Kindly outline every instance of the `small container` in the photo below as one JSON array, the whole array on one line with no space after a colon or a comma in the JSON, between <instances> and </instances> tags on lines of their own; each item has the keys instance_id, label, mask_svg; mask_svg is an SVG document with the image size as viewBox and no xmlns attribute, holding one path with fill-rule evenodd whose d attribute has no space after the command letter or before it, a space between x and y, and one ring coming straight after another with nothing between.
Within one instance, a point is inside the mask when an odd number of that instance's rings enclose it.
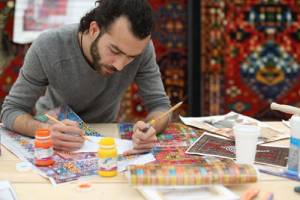
<instances>
[{"instance_id":1,"label":"small container","mask_svg":"<svg viewBox=\"0 0 300 200\"><path fill-rule=\"evenodd\" d=\"M109 137L105 137L100 140L99 145L98 153L97 153L99 161L98 162L98 173L100 176L107 177L112 177L117 175L117 150L115 145L115 141L113 138Z\"/></svg>"},{"instance_id":2,"label":"small container","mask_svg":"<svg viewBox=\"0 0 300 200\"><path fill-rule=\"evenodd\" d=\"M288 173L294 175L299 176L300 174L300 116L298 115L293 115L290 120L291 130L290 145L288 161Z\"/></svg>"},{"instance_id":3,"label":"small container","mask_svg":"<svg viewBox=\"0 0 300 200\"><path fill-rule=\"evenodd\" d=\"M34 148L35 165L40 166L48 166L54 164L55 161L52 158L52 157L54 153L53 147L53 143L50 136L50 131L47 129L40 129L36 131L34 144L35 150Z\"/></svg>"}]
</instances>

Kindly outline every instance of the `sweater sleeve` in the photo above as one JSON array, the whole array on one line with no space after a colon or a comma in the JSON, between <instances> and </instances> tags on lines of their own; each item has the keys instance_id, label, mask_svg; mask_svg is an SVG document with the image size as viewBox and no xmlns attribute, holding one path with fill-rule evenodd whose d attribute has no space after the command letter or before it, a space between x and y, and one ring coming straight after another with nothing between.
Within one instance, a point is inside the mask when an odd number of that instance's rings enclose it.
<instances>
[{"instance_id":1,"label":"sweater sleeve","mask_svg":"<svg viewBox=\"0 0 300 200\"><path fill-rule=\"evenodd\" d=\"M6 97L2 105L1 116L1 120L6 128L11 129L15 120L17 116L27 113L32 113L35 104L39 97L44 94L46 88L48 84L48 82L41 60L36 52L41 52L38 49L38 42L37 42L32 44L32 45L27 52L25 57L23 66L20 70L18 77L16 81L12 87L9 93Z\"/></svg>"},{"instance_id":2,"label":"sweater sleeve","mask_svg":"<svg viewBox=\"0 0 300 200\"><path fill-rule=\"evenodd\" d=\"M161 77L159 66L157 65L155 53L153 43L151 42L146 48L142 58L141 65L135 78L135 80L139 87L139 94L142 98L146 107L149 112L158 111L167 111L170 107L170 102L169 98L166 94Z\"/></svg>"}]
</instances>

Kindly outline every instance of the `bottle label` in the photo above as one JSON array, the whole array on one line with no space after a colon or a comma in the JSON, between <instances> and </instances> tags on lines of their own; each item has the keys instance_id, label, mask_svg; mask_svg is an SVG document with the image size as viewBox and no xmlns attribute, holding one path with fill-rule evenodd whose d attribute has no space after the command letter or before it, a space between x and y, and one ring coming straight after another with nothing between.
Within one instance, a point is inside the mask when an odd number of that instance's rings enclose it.
<instances>
[{"instance_id":1,"label":"bottle label","mask_svg":"<svg viewBox=\"0 0 300 200\"><path fill-rule=\"evenodd\" d=\"M300 148L300 139L293 137L291 137L290 140L290 144L295 146L299 148Z\"/></svg>"},{"instance_id":2,"label":"bottle label","mask_svg":"<svg viewBox=\"0 0 300 200\"><path fill-rule=\"evenodd\" d=\"M36 159L46 159L51 157L54 153L53 148L46 148L48 149L40 148L35 148L34 155Z\"/></svg>"},{"instance_id":3,"label":"bottle label","mask_svg":"<svg viewBox=\"0 0 300 200\"><path fill-rule=\"evenodd\" d=\"M117 159L115 158L106 158L100 159L99 157L99 170L102 171L113 171L117 170Z\"/></svg>"},{"instance_id":4,"label":"bottle label","mask_svg":"<svg viewBox=\"0 0 300 200\"><path fill-rule=\"evenodd\" d=\"M298 173L298 172L300 165L300 148L296 146L291 143L290 145L288 161L288 170L291 172Z\"/></svg>"}]
</instances>

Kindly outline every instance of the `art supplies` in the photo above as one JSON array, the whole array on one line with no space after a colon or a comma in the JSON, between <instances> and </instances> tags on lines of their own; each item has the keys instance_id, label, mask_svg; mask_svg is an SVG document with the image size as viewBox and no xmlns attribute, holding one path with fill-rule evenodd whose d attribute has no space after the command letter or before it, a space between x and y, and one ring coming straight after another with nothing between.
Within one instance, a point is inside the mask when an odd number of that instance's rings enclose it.
<instances>
[{"instance_id":1,"label":"art supplies","mask_svg":"<svg viewBox=\"0 0 300 200\"><path fill-rule=\"evenodd\" d=\"M10 183L11 182L5 181L0 181L0 199L7 200L17 200L16 195Z\"/></svg>"},{"instance_id":2,"label":"art supplies","mask_svg":"<svg viewBox=\"0 0 300 200\"><path fill-rule=\"evenodd\" d=\"M53 117L48 114L45 114L46 117L55 122L64 126L66 125L62 122ZM90 142L89 138L82 134L79 136L82 136L85 140L89 140Z\"/></svg>"},{"instance_id":3,"label":"art supplies","mask_svg":"<svg viewBox=\"0 0 300 200\"><path fill-rule=\"evenodd\" d=\"M258 172L253 165L244 165L232 164L228 165L224 164L218 165L209 165L205 166L193 164L184 165L184 164L173 165L165 164L148 164L146 165L137 165L129 166L129 182L133 185L171 186L204 185L217 184L230 185L237 184L252 183L257 181Z\"/></svg>"},{"instance_id":4,"label":"art supplies","mask_svg":"<svg viewBox=\"0 0 300 200\"><path fill-rule=\"evenodd\" d=\"M178 108L183 104L183 101L178 103L172 107L167 111L162 114L158 117L150 120L149 123L152 127L157 121L159 121L168 115L172 112L176 110Z\"/></svg>"},{"instance_id":5,"label":"art supplies","mask_svg":"<svg viewBox=\"0 0 300 200\"><path fill-rule=\"evenodd\" d=\"M290 120L291 130L290 147L289 151L288 166L288 173L298 176L300 176L300 116L296 115L293 115Z\"/></svg>"},{"instance_id":6,"label":"art supplies","mask_svg":"<svg viewBox=\"0 0 300 200\"><path fill-rule=\"evenodd\" d=\"M52 158L52 157L54 153L53 147L53 143L50 137L50 131L47 129L40 129L36 131L34 145L34 159L35 165L40 166L48 166L54 164L55 161Z\"/></svg>"},{"instance_id":7,"label":"art supplies","mask_svg":"<svg viewBox=\"0 0 300 200\"><path fill-rule=\"evenodd\" d=\"M182 146L187 147L195 141L203 132L187 126L181 123L170 123L166 129L161 133L157 133L158 142L154 145L157 147L175 147ZM127 123L123 123L119 124L119 134L122 139L131 139L133 132L133 124Z\"/></svg>"},{"instance_id":8,"label":"art supplies","mask_svg":"<svg viewBox=\"0 0 300 200\"><path fill-rule=\"evenodd\" d=\"M101 139L99 143L99 147L97 155L98 159L99 159L98 164L99 164L98 169L98 174L101 176L105 177L109 177L116 176L117 174L117 150L115 144L114 138L109 137L105 137Z\"/></svg>"},{"instance_id":9,"label":"art supplies","mask_svg":"<svg viewBox=\"0 0 300 200\"><path fill-rule=\"evenodd\" d=\"M137 187L138 191L148 200L183 200L181 199L188 200L209 200L239 200L239 197L235 194L225 187L221 185L213 185L211 186L207 186L185 187Z\"/></svg>"},{"instance_id":10,"label":"art supplies","mask_svg":"<svg viewBox=\"0 0 300 200\"><path fill-rule=\"evenodd\" d=\"M258 168L260 172L272 175L281 177L297 181L300 181L300 177L299 176L287 173L287 172L286 168L278 167L272 167L264 165L256 165Z\"/></svg>"},{"instance_id":11,"label":"art supplies","mask_svg":"<svg viewBox=\"0 0 300 200\"><path fill-rule=\"evenodd\" d=\"M233 126L237 124L241 124L256 125L261 128L261 134L258 141L259 144L266 143L270 142L285 139L290 137L289 133L284 130L275 129L267 124L247 116L233 112L223 115L204 117L179 117L184 124L204 130L211 133L220 135L227 138L232 139L234 138L233 131Z\"/></svg>"},{"instance_id":12,"label":"art supplies","mask_svg":"<svg viewBox=\"0 0 300 200\"><path fill-rule=\"evenodd\" d=\"M259 138L260 132L260 127L253 125L248 125L238 124L233 127L235 142L235 148L236 162L240 164L254 164L257 146L258 136Z\"/></svg>"},{"instance_id":13,"label":"art supplies","mask_svg":"<svg viewBox=\"0 0 300 200\"><path fill-rule=\"evenodd\" d=\"M55 118L59 121L64 121L62 120L68 119L74 121L76 121L79 125L80 128L85 131L85 135L88 136L101 136L101 134L91 128L67 105L64 105L62 106L46 112L46 114L51 116ZM47 117L43 114L33 117L37 120L47 123L51 123L48 117Z\"/></svg>"},{"instance_id":14,"label":"art supplies","mask_svg":"<svg viewBox=\"0 0 300 200\"><path fill-rule=\"evenodd\" d=\"M260 191L258 188L251 188L247 190L242 194L242 195L240 199L241 200L254 200L252 199L256 198Z\"/></svg>"},{"instance_id":15,"label":"art supplies","mask_svg":"<svg viewBox=\"0 0 300 200\"><path fill-rule=\"evenodd\" d=\"M88 136L87 135L88 140L86 140L82 147L78 150L74 151L74 153L92 152L97 152L99 147L99 141L104 137ZM129 150L133 148L133 144L131 140L127 140L116 138L114 138L117 148L118 154L123 154L124 152Z\"/></svg>"},{"instance_id":16,"label":"art supplies","mask_svg":"<svg viewBox=\"0 0 300 200\"><path fill-rule=\"evenodd\" d=\"M290 141L290 145L288 163L288 173L296 176L300 176L300 110L299 108L287 105L272 103L270 107L272 108L270 109L276 110L293 115L290 120L291 134Z\"/></svg>"},{"instance_id":17,"label":"art supplies","mask_svg":"<svg viewBox=\"0 0 300 200\"><path fill-rule=\"evenodd\" d=\"M216 157L235 159L235 144L233 140L230 140L224 137L211 134L205 133L199 137L197 141L194 143L187 149L186 153L194 155L203 155L218 156ZM287 165L287 161L289 149L285 147L267 146L258 145L255 160L256 163L266 164L267 165L284 167Z\"/></svg>"}]
</instances>

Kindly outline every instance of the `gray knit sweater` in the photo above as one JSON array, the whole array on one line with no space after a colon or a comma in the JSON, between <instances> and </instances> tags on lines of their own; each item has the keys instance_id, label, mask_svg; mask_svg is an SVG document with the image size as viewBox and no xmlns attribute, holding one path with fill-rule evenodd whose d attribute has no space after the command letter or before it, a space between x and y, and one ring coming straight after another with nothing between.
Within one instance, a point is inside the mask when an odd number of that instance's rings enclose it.
<instances>
[{"instance_id":1,"label":"gray knit sweater","mask_svg":"<svg viewBox=\"0 0 300 200\"><path fill-rule=\"evenodd\" d=\"M17 116L26 113L32 113L35 106L37 114L67 103L83 120L90 123L111 122L115 120L118 113L123 94L130 84L134 81L139 85L139 93L143 99L146 106L150 112L158 110L165 111L170 107L170 102L164 90L158 65L156 63L154 50L152 42L147 46L142 55L136 58L121 71L116 73L109 77L104 77L92 69L85 59L81 51L77 37L78 24L65 26L65 27L44 32L31 46L26 55L23 66L20 71L19 76L3 103L1 113L1 120L7 128L11 129L14 121Z\"/></svg>"}]
</instances>

